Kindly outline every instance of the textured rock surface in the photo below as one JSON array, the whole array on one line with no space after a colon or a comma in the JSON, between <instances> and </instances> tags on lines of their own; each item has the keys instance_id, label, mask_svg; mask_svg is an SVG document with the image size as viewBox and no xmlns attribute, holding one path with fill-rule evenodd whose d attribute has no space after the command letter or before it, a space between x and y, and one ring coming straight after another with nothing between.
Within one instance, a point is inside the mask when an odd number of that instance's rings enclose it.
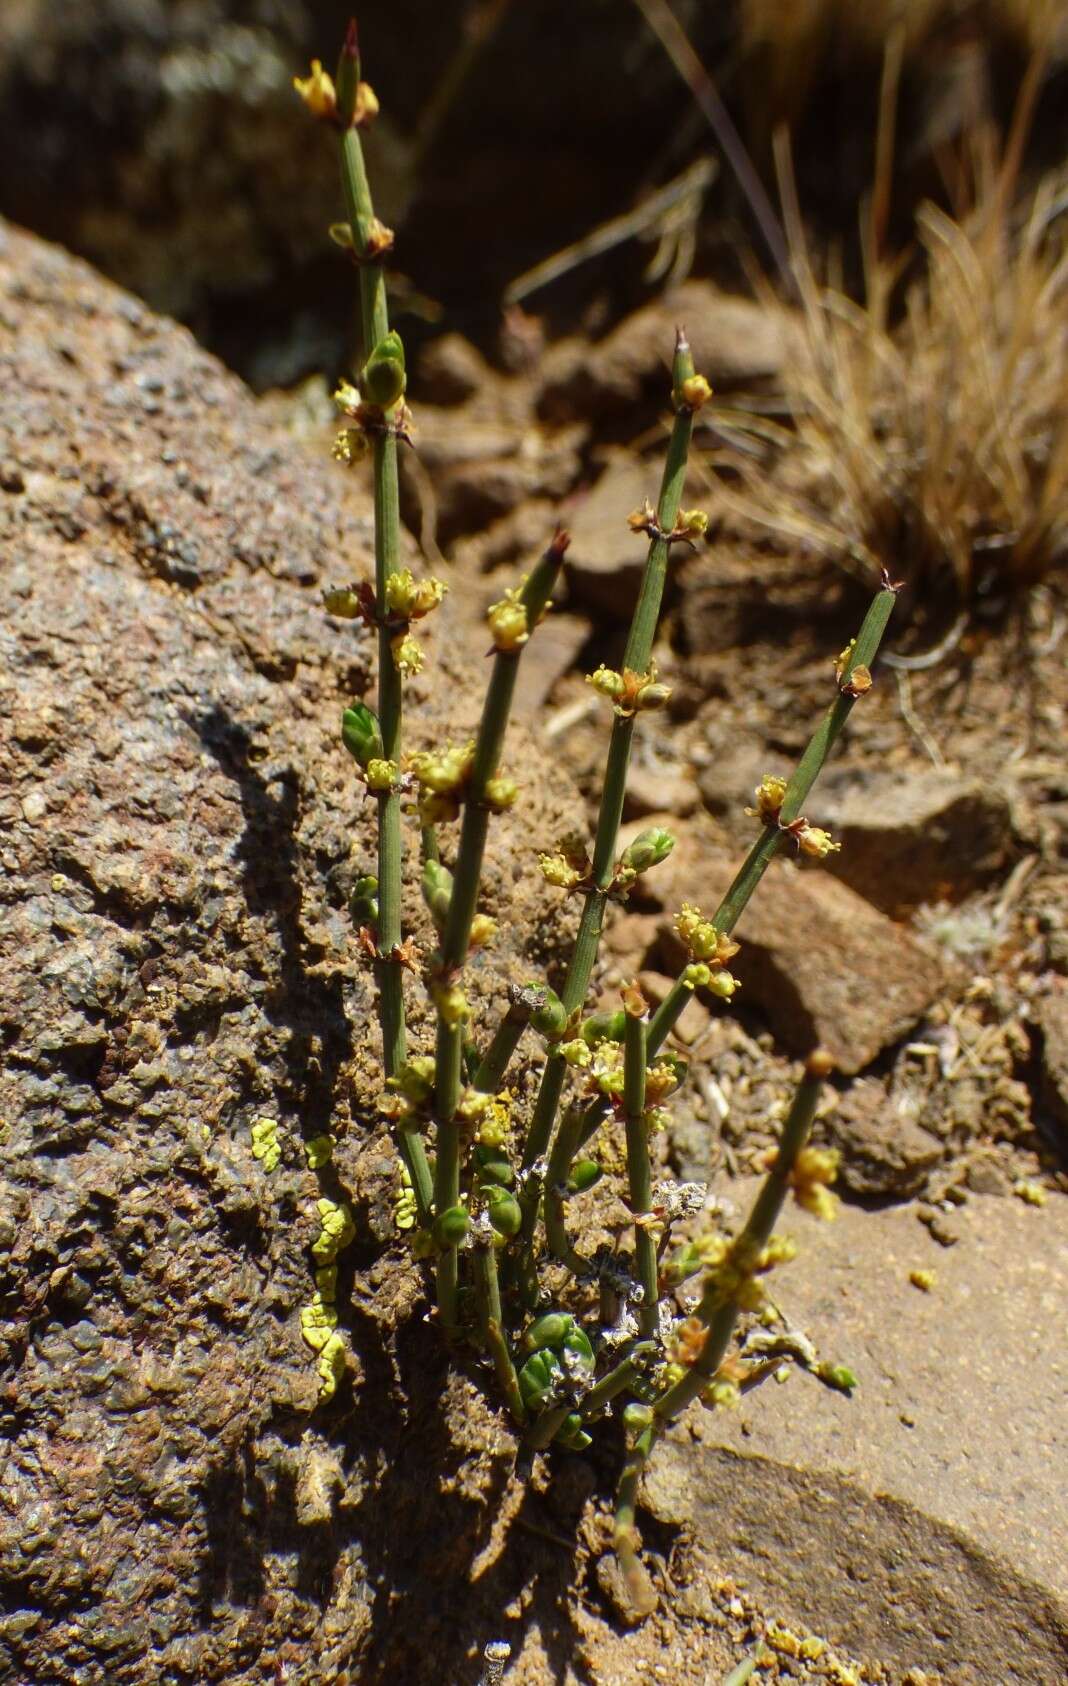
<instances>
[{"instance_id":1,"label":"textured rock surface","mask_svg":"<svg viewBox=\"0 0 1068 1686\"><path fill-rule=\"evenodd\" d=\"M843 1074L857 1073L917 1024L946 981L940 961L911 935L817 866L800 868L791 861L774 861L739 921L736 934L742 948L730 965L744 987L738 1003L758 1007L776 1035L790 1050L804 1053L819 1043L828 1048ZM643 881L643 891L671 910L696 896L709 914L729 885L738 864L712 852L699 826L688 828L666 865ZM662 941L677 963L681 955L669 925L664 925Z\"/></svg>"},{"instance_id":2,"label":"textured rock surface","mask_svg":"<svg viewBox=\"0 0 1068 1686\"><path fill-rule=\"evenodd\" d=\"M892 1099L881 1082L863 1079L850 1086L825 1125L828 1140L842 1152L839 1185L852 1194L863 1197L904 1199L923 1190L929 1172L943 1157L942 1143L918 1123L910 1096Z\"/></svg>"},{"instance_id":3,"label":"textured rock surface","mask_svg":"<svg viewBox=\"0 0 1068 1686\"><path fill-rule=\"evenodd\" d=\"M861 775L842 768L832 770L813 801L813 814L830 827L843 849L827 862L832 872L875 905L891 913L903 913L923 903L957 899L1006 871L1012 857L1013 837L1011 805L1004 791L995 784L955 777L933 768L916 768L903 775L868 771Z\"/></svg>"},{"instance_id":4,"label":"textured rock surface","mask_svg":"<svg viewBox=\"0 0 1068 1686\"><path fill-rule=\"evenodd\" d=\"M734 1575L792 1619L887 1665L896 1681L909 1666L935 1671L954 1686L1046 1686L1062 1678L1068 1639L1068 1517L1063 1486L1049 1477L1063 1460L1066 1357L1050 1339L1068 1291L1068 1201L1056 1196L1042 1212L1007 1200L971 1200L957 1216L965 1239L950 1252L938 1248L903 1208L874 1214L846 1208L832 1227L791 1211L788 1227L802 1245L799 1259L776 1278L776 1298L827 1356L852 1366L861 1382L851 1399L822 1389L805 1375L757 1390L735 1414L692 1412L648 1466L645 1501L660 1521L695 1526L714 1571ZM909 1271L922 1264L938 1273L934 1292L921 1295L908 1282Z\"/></svg>"},{"instance_id":5,"label":"textured rock surface","mask_svg":"<svg viewBox=\"0 0 1068 1686\"><path fill-rule=\"evenodd\" d=\"M1061 1131L1063 1140L1068 1141L1068 987L1054 987L1036 1005L1036 1017L1041 1036L1042 1062L1041 1099ZM1053 980L1055 986L1061 980Z\"/></svg>"},{"instance_id":6,"label":"textured rock surface","mask_svg":"<svg viewBox=\"0 0 1068 1686\"><path fill-rule=\"evenodd\" d=\"M366 570L367 507L340 472L260 425L247 393L190 339L62 254L0 227L3 704L0 752L5 1178L0 1198L0 1326L6 1361L0 1408L7 1449L0 1478L0 1674L25 1682L257 1682L312 1657L326 1675L372 1680L400 1641L387 1614L423 1550L463 1582L507 1444L475 1388L442 1372L439 1343L423 1331L420 1281L388 1244L396 1173L389 1143L376 1131L373 998L344 910L348 884L373 856L373 823L335 738L338 705L367 681L367 645L350 625L325 622L317 582ZM555 834L564 819L560 782L522 741L514 747L533 794L494 835L486 903L509 911L499 973L521 965L513 934L523 924L551 951L555 916L519 882L531 832ZM351 1361L335 1405L316 1410L317 1380L297 1316L313 1290L310 1255L320 1193L354 1201L359 1240L342 1258L339 1305ZM451 728L463 731L477 711L458 651L439 649L413 695L412 736L425 738L435 711L428 688L447 686ZM261 1115L277 1121L282 1163L269 1176L251 1154L250 1124ZM332 1123L344 1140L319 1176L307 1170L301 1140ZM404 1476L410 1435L427 1453L414 1482ZM430 1677L409 1657L403 1679L438 1678L439 1654ZM442 1639L461 1658L478 1634ZM481 970L473 986L483 1000L495 990Z\"/></svg>"}]
</instances>

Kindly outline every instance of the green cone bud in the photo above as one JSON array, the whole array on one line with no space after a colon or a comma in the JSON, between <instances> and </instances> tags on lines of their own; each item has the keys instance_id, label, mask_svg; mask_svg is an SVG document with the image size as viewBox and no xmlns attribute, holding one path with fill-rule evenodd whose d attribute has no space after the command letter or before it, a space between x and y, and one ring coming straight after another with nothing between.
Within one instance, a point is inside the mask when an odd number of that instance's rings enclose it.
<instances>
[{"instance_id":1,"label":"green cone bud","mask_svg":"<svg viewBox=\"0 0 1068 1686\"><path fill-rule=\"evenodd\" d=\"M541 991L544 995L544 1002L533 1011L530 1022L533 1028L545 1036L552 1038L562 1035L566 1027L569 1015L558 995L550 989L545 988ZM535 984L530 984L528 988L540 988Z\"/></svg>"},{"instance_id":2,"label":"green cone bud","mask_svg":"<svg viewBox=\"0 0 1068 1686\"><path fill-rule=\"evenodd\" d=\"M375 876L360 876L353 887L349 903L350 915L358 925L376 922L379 914L378 895L378 881Z\"/></svg>"},{"instance_id":3,"label":"green cone bud","mask_svg":"<svg viewBox=\"0 0 1068 1686\"><path fill-rule=\"evenodd\" d=\"M554 1438L554 1444L575 1452L583 1451L591 1445L593 1437L583 1428L581 1416L576 1412L571 1412L566 1418Z\"/></svg>"},{"instance_id":4,"label":"green cone bud","mask_svg":"<svg viewBox=\"0 0 1068 1686\"><path fill-rule=\"evenodd\" d=\"M840 1391L848 1393L858 1385L858 1379L854 1372L846 1365L826 1362L821 1362L817 1369L817 1375L825 1384Z\"/></svg>"},{"instance_id":5,"label":"green cone bud","mask_svg":"<svg viewBox=\"0 0 1068 1686\"><path fill-rule=\"evenodd\" d=\"M519 1231L522 1225L522 1211L514 1195L504 1188L491 1185L484 1190L488 1215L492 1226L497 1233L508 1238L514 1237Z\"/></svg>"},{"instance_id":6,"label":"green cone bud","mask_svg":"<svg viewBox=\"0 0 1068 1686\"><path fill-rule=\"evenodd\" d=\"M454 1206L441 1213L435 1224L435 1234L439 1244L445 1247L455 1247L461 1244L467 1235L470 1225L470 1219L466 1209L461 1206Z\"/></svg>"},{"instance_id":7,"label":"green cone bud","mask_svg":"<svg viewBox=\"0 0 1068 1686\"><path fill-rule=\"evenodd\" d=\"M406 375L403 343L398 333L392 329L377 345L361 371L358 383L361 394L366 401L383 409L389 409L403 396L406 386Z\"/></svg>"},{"instance_id":8,"label":"green cone bud","mask_svg":"<svg viewBox=\"0 0 1068 1686\"><path fill-rule=\"evenodd\" d=\"M346 748L362 768L366 768L371 759L383 758L383 747L378 718L364 703L355 703L342 713L342 739Z\"/></svg>"},{"instance_id":9,"label":"green cone bud","mask_svg":"<svg viewBox=\"0 0 1068 1686\"><path fill-rule=\"evenodd\" d=\"M621 865L640 874L665 860L675 846L675 837L662 827L652 827L644 830L630 843L621 856Z\"/></svg>"},{"instance_id":10,"label":"green cone bud","mask_svg":"<svg viewBox=\"0 0 1068 1686\"><path fill-rule=\"evenodd\" d=\"M650 1406L632 1401L626 1405L623 1411L623 1422L628 1433L636 1435L644 1430L652 1422L654 1414Z\"/></svg>"},{"instance_id":11,"label":"green cone bud","mask_svg":"<svg viewBox=\"0 0 1068 1686\"><path fill-rule=\"evenodd\" d=\"M508 1160L501 1155L498 1147L479 1144L475 1150L475 1157L481 1182L499 1186L503 1188L510 1187L514 1181L514 1171Z\"/></svg>"},{"instance_id":12,"label":"green cone bud","mask_svg":"<svg viewBox=\"0 0 1068 1686\"><path fill-rule=\"evenodd\" d=\"M534 1413L540 1409L561 1373L560 1361L551 1350L535 1352L519 1370L517 1379L524 1402Z\"/></svg>"},{"instance_id":13,"label":"green cone bud","mask_svg":"<svg viewBox=\"0 0 1068 1686\"><path fill-rule=\"evenodd\" d=\"M525 1333L523 1339L524 1350L533 1351L544 1348L560 1348L575 1326L574 1319L570 1315L557 1312L548 1312L533 1321Z\"/></svg>"},{"instance_id":14,"label":"green cone bud","mask_svg":"<svg viewBox=\"0 0 1068 1686\"><path fill-rule=\"evenodd\" d=\"M603 1176L602 1166L596 1161L591 1159L584 1159L574 1164L567 1182L567 1188L572 1193L580 1193L591 1189Z\"/></svg>"},{"instance_id":15,"label":"green cone bud","mask_svg":"<svg viewBox=\"0 0 1068 1686\"><path fill-rule=\"evenodd\" d=\"M453 885L453 874L437 860L427 860L423 869L421 886L423 897L438 931L443 931L447 920Z\"/></svg>"},{"instance_id":16,"label":"green cone bud","mask_svg":"<svg viewBox=\"0 0 1068 1686\"><path fill-rule=\"evenodd\" d=\"M566 1336L561 1344L562 1350L566 1350L581 1361L591 1372L595 1363L595 1358L591 1343L583 1330L576 1324Z\"/></svg>"},{"instance_id":17,"label":"green cone bud","mask_svg":"<svg viewBox=\"0 0 1068 1686\"><path fill-rule=\"evenodd\" d=\"M580 1025L580 1036L589 1046L594 1047L603 1042L622 1043L624 1039L626 1016L623 1008L613 1012L601 1012L590 1015Z\"/></svg>"}]
</instances>

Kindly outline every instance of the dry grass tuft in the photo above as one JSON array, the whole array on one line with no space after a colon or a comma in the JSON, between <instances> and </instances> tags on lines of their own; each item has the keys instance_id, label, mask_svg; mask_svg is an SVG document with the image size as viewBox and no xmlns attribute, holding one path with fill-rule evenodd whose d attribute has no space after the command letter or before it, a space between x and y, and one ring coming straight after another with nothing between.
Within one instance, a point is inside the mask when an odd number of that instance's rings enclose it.
<instances>
[{"instance_id":1,"label":"dry grass tuft","mask_svg":"<svg viewBox=\"0 0 1068 1686\"><path fill-rule=\"evenodd\" d=\"M723 411L715 417L728 442L715 463L730 470L724 500L732 512L829 557L870 582L883 568L928 590L949 585L962 601L1035 583L1064 561L1068 536L1068 183L1049 177L1021 218L1002 215L1000 189L992 190L965 227L929 203L919 210L917 222L924 262L895 325L887 320L895 275L888 263L871 263L866 305L818 284L803 247L796 208L787 216L802 302L802 327L793 379L784 396L792 427Z\"/></svg>"}]
</instances>

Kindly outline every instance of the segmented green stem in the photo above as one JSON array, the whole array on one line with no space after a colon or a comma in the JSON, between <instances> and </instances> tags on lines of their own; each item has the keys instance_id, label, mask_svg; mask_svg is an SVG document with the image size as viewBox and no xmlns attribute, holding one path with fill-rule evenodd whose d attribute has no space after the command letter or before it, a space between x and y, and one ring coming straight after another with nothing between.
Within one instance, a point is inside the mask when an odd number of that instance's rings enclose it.
<instances>
[{"instance_id":1,"label":"segmented green stem","mask_svg":"<svg viewBox=\"0 0 1068 1686\"><path fill-rule=\"evenodd\" d=\"M641 1372L643 1359L657 1351L655 1340L645 1340L632 1346L628 1356L623 1360L585 1395L579 1408L583 1421L587 1421L598 1415L608 1402L627 1389Z\"/></svg>"},{"instance_id":2,"label":"segmented green stem","mask_svg":"<svg viewBox=\"0 0 1068 1686\"><path fill-rule=\"evenodd\" d=\"M391 790L378 793L378 867L377 976L385 1077L393 1076L407 1055L402 959L401 886L403 850L399 791ZM378 613L378 712L384 758L399 762L402 748L403 696L401 676L395 663L384 615L386 579L400 567L400 525L396 436L389 431L376 437L374 447L375 594ZM358 264L364 356L368 357L389 331L385 278L373 249L374 211L358 129L350 127L343 131L341 143L341 177L354 251ZM422 1139L417 1129L400 1129L399 1145L409 1173L421 1221L427 1221L433 1184Z\"/></svg>"},{"instance_id":3,"label":"segmented green stem","mask_svg":"<svg viewBox=\"0 0 1068 1686\"><path fill-rule=\"evenodd\" d=\"M555 1139L546 1174L545 1211L546 1236L551 1253L575 1273L581 1273L586 1267L583 1261L572 1248L565 1224L563 1190L575 1151L584 1115L577 1109L569 1108L565 1113Z\"/></svg>"},{"instance_id":4,"label":"segmented green stem","mask_svg":"<svg viewBox=\"0 0 1068 1686\"><path fill-rule=\"evenodd\" d=\"M483 1339L514 1421L520 1426L526 1425L527 1413L521 1393L515 1368L503 1331L503 1319L495 1254L492 1241L477 1244L474 1250L474 1282Z\"/></svg>"},{"instance_id":5,"label":"segmented green stem","mask_svg":"<svg viewBox=\"0 0 1068 1686\"><path fill-rule=\"evenodd\" d=\"M473 1081L474 1087L483 1092L495 1094L499 1090L509 1063L539 1001L544 999L544 992L530 989L523 990L512 987L509 1005L481 1061L477 1064Z\"/></svg>"},{"instance_id":6,"label":"segmented green stem","mask_svg":"<svg viewBox=\"0 0 1068 1686\"><path fill-rule=\"evenodd\" d=\"M654 1336L658 1328L658 1277L656 1243L645 1221L649 1218L652 1199L651 1178L645 1109L646 1068L648 1020L627 1012L625 1023L624 1056L624 1113L630 1204L635 1221L635 1255L637 1274L643 1293L638 1315L640 1333L645 1339Z\"/></svg>"},{"instance_id":7,"label":"segmented green stem","mask_svg":"<svg viewBox=\"0 0 1068 1686\"><path fill-rule=\"evenodd\" d=\"M591 890L585 899L575 946L561 998L569 1012L582 1006L596 958L605 915L607 894L612 885L634 726L634 717L615 717L613 724L594 846ZM640 674L648 669L666 581L669 545L666 537L652 538L624 655L624 667ZM663 535L671 532L676 522L684 486L693 421L692 411L682 404L676 411L658 499L657 525ZM523 1155L523 1166L530 1167L547 1152L556 1119L565 1072L562 1055L549 1051ZM693 374L692 354L684 333L678 330L673 368L673 389L676 393ZM536 1214L539 1195L537 1179L529 1180L524 1232L528 1237Z\"/></svg>"},{"instance_id":8,"label":"segmented green stem","mask_svg":"<svg viewBox=\"0 0 1068 1686\"><path fill-rule=\"evenodd\" d=\"M893 589L882 589L876 594L863 622L839 684L839 691L814 733L787 788L780 815L780 826L764 826L710 922L719 930L730 935L767 868L790 834L784 828L800 816L802 808L857 700L846 688L858 666L871 669L897 597ZM677 980L651 1019L649 1035L649 1054L655 1055L674 1026L693 993L681 980Z\"/></svg>"},{"instance_id":9,"label":"segmented green stem","mask_svg":"<svg viewBox=\"0 0 1068 1686\"><path fill-rule=\"evenodd\" d=\"M465 963L478 896L490 810L487 804L487 787L497 772L512 703L522 645L512 650L498 650L490 676L477 737L455 866L447 919L441 943L441 971L447 976L458 972ZM438 1214L459 1199L459 1133L454 1122L460 1091L463 1024L450 1025L439 1012L436 1043L435 1110L438 1126L434 1197ZM560 530L521 588L519 599L526 611L528 627L533 628L544 613L555 585L570 538ZM440 1258L438 1273L438 1304L446 1328L455 1325L455 1298L458 1273L456 1251L451 1247Z\"/></svg>"},{"instance_id":10,"label":"segmented green stem","mask_svg":"<svg viewBox=\"0 0 1068 1686\"><path fill-rule=\"evenodd\" d=\"M638 1481L658 1436L702 1390L723 1364L739 1313L735 1300L720 1304L715 1279L710 1277L695 1314L709 1331L699 1357L680 1380L662 1394L653 1407L653 1418L631 1446L620 1481L616 1509L616 1540L632 1540ZM735 1245L738 1251L757 1254L767 1245L785 1200L796 1161L808 1137L825 1077L830 1073L831 1061L820 1051L810 1056L782 1132L777 1157L757 1196L747 1222Z\"/></svg>"}]
</instances>

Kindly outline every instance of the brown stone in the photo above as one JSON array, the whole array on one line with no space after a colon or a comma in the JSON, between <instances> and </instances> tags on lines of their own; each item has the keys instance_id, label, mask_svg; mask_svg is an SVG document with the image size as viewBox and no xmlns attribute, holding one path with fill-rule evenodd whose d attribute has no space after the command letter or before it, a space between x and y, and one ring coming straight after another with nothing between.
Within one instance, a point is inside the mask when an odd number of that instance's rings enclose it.
<instances>
[{"instance_id":1,"label":"brown stone","mask_svg":"<svg viewBox=\"0 0 1068 1686\"><path fill-rule=\"evenodd\" d=\"M694 352L695 365L718 390L769 378L781 372L791 340L790 319L784 311L768 308L743 297L724 294L707 282L693 280L632 314L599 343L569 338L551 346L543 358L539 411L550 419L601 419L631 408L660 387L665 408L669 398L671 361L677 324L684 323Z\"/></svg>"},{"instance_id":2,"label":"brown stone","mask_svg":"<svg viewBox=\"0 0 1068 1686\"><path fill-rule=\"evenodd\" d=\"M941 961L915 938L815 864L801 866L781 858L771 865L743 913L734 934L742 947L729 966L742 983L737 1005L757 1008L786 1047L799 1054L824 1045L843 1074L856 1074L918 1023L946 981ZM643 891L673 911L685 900L697 900L709 917L733 878L737 863L708 852L693 830L663 866L642 880ZM665 952L676 965L683 958L669 923L664 923L662 937Z\"/></svg>"},{"instance_id":3,"label":"brown stone","mask_svg":"<svg viewBox=\"0 0 1068 1686\"><path fill-rule=\"evenodd\" d=\"M842 1154L838 1181L848 1192L863 1197L894 1197L901 1199L919 1192L925 1186L930 1171L943 1157L942 1144L919 1125L908 1097L893 1101L879 1079L862 1079L849 1087L822 1127L828 1139Z\"/></svg>"},{"instance_id":4,"label":"brown stone","mask_svg":"<svg viewBox=\"0 0 1068 1686\"><path fill-rule=\"evenodd\" d=\"M1035 1004L1035 1018L1041 1034L1042 1089L1041 1096L1043 1103L1063 1132L1068 1136L1068 982L1055 978L1053 989Z\"/></svg>"},{"instance_id":5,"label":"brown stone","mask_svg":"<svg viewBox=\"0 0 1068 1686\"><path fill-rule=\"evenodd\" d=\"M901 915L924 903L959 900L966 893L1004 873L1012 859L1013 833L1011 805L1005 791L993 783L957 777L932 768L917 768L904 775L876 770L832 769L811 800L811 817L831 830L843 847L827 861L830 872L888 913Z\"/></svg>"},{"instance_id":6,"label":"brown stone","mask_svg":"<svg viewBox=\"0 0 1068 1686\"><path fill-rule=\"evenodd\" d=\"M1068 1513L1062 1484L1052 1481L1068 1377L1065 1352L1049 1331L1060 1326L1068 1285L1068 1199L1055 1195L1041 1212L1015 1201L975 1198L955 1216L962 1242L948 1251L938 1247L904 1207L869 1213L846 1205L832 1225L791 1209L788 1229L799 1240L799 1259L775 1275L775 1296L828 1360L849 1364L860 1380L850 1398L797 1373L784 1387L767 1384L744 1398L740 1411L709 1416L696 1405L650 1461L643 1485L644 1503L659 1520L697 1535L704 1572L731 1576L793 1623L882 1664L896 1681L910 1668L934 1669L943 1680L979 1686L1047 1686L1062 1678L1068 1638ZM933 1292L920 1295L909 1284L909 1271L924 1266L938 1272ZM734 1182L728 1192L746 1208L746 1197Z\"/></svg>"}]
</instances>

